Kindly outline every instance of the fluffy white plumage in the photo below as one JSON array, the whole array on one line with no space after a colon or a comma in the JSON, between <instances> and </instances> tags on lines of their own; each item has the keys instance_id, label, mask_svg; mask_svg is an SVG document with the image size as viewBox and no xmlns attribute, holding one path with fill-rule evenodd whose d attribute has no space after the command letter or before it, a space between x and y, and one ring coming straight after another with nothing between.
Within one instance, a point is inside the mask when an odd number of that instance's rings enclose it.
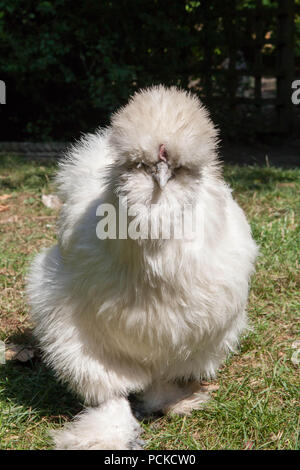
<instances>
[{"instance_id":1,"label":"fluffy white plumage","mask_svg":"<svg viewBox=\"0 0 300 470\"><path fill-rule=\"evenodd\" d=\"M247 300L249 279L252 273L257 250L243 212L232 198L230 189L223 181L217 160L216 131L205 109L196 97L179 89L160 86L140 91L113 117L109 128L84 137L69 153L60 166L57 178L60 196L64 202L59 224L59 241L56 246L39 254L33 262L28 281L28 291L36 333L48 363L64 381L90 405L96 408L90 408L54 437L57 448L116 449L138 448L139 427L128 406L127 395L139 392L140 407L147 412L162 410L183 413L199 407L205 397L199 392L201 379L213 377L228 353L234 349L247 322L245 308ZM201 226L194 239L146 240L100 240L96 235L96 210L100 203L117 204L118 196L127 197L128 205L143 204L144 210L139 213L140 220L155 217L164 220L174 205L193 204L201 216ZM156 203L156 213L150 213L150 205ZM162 163L163 170L158 169L157 163Z\"/></svg>"}]
</instances>

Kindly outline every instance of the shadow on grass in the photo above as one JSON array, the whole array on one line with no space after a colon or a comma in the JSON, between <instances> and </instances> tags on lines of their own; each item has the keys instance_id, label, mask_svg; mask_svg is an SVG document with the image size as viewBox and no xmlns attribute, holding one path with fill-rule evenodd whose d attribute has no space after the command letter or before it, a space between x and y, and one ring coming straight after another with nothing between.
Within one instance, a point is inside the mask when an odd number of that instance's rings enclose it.
<instances>
[{"instance_id":1,"label":"shadow on grass","mask_svg":"<svg viewBox=\"0 0 300 470\"><path fill-rule=\"evenodd\" d=\"M57 381L52 372L42 363L38 360L33 360L23 364L13 361L9 361L5 364L0 366L1 383L3 380L3 389L1 395L1 399L13 406L22 406L33 411L40 417L47 417L53 422L60 422L62 417L71 418L82 409L78 399L71 394L66 388Z\"/></svg>"},{"instance_id":2,"label":"shadow on grass","mask_svg":"<svg viewBox=\"0 0 300 470\"><path fill-rule=\"evenodd\" d=\"M39 190L50 182L54 174L57 167L57 161L54 159L30 159L29 157L13 156L1 156L0 161L0 190L11 190L26 189Z\"/></svg>"},{"instance_id":3,"label":"shadow on grass","mask_svg":"<svg viewBox=\"0 0 300 470\"><path fill-rule=\"evenodd\" d=\"M26 156L16 155L1 155L0 160L0 170L9 169L16 169L20 167L26 167L43 165L45 167L54 167L57 163L58 159L53 157L46 157L42 158Z\"/></svg>"},{"instance_id":4,"label":"shadow on grass","mask_svg":"<svg viewBox=\"0 0 300 470\"><path fill-rule=\"evenodd\" d=\"M300 169L297 170L293 169L286 169L271 167L245 166L232 166L226 165L224 168L224 176L227 182L231 185L233 189L240 192L249 191L268 191L276 189L276 185L279 183L291 183L299 181Z\"/></svg>"}]
</instances>

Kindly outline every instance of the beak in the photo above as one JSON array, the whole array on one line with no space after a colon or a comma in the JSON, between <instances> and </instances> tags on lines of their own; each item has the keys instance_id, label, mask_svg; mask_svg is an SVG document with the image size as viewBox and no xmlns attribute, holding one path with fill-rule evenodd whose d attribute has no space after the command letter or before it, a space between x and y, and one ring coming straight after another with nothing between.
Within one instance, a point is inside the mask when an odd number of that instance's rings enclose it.
<instances>
[{"instance_id":1,"label":"beak","mask_svg":"<svg viewBox=\"0 0 300 470\"><path fill-rule=\"evenodd\" d=\"M170 178L171 178L172 174L171 170L166 162L162 161L160 161L160 162L156 164L155 171L153 175L161 190L163 190Z\"/></svg>"}]
</instances>

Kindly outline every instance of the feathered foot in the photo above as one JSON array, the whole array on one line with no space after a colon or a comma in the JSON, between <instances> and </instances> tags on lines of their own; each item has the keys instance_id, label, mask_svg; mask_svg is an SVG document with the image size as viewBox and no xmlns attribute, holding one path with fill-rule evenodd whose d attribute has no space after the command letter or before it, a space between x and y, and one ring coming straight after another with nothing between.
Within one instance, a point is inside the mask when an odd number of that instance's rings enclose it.
<instances>
[{"instance_id":1,"label":"feathered foot","mask_svg":"<svg viewBox=\"0 0 300 470\"><path fill-rule=\"evenodd\" d=\"M183 415L190 415L193 410L199 410L203 408L203 404L208 401L210 397L207 392L203 392L199 391L194 393L186 398L182 399L175 403L165 407L163 410L164 413L174 415L174 414Z\"/></svg>"},{"instance_id":2,"label":"feathered foot","mask_svg":"<svg viewBox=\"0 0 300 470\"><path fill-rule=\"evenodd\" d=\"M142 449L142 445L143 441L138 438L142 431L142 429L137 421L132 414L128 400L124 398L114 398L95 408L89 408L81 413L70 423L66 424L62 430L52 432L52 437L54 441L56 450L133 450Z\"/></svg>"},{"instance_id":3,"label":"feathered foot","mask_svg":"<svg viewBox=\"0 0 300 470\"><path fill-rule=\"evenodd\" d=\"M209 400L210 396L208 392L204 391L200 384L195 382L181 384L177 383L155 383L142 394L138 396L135 405L135 412L138 417L139 418L159 412L166 414L173 414L188 415L194 410L198 410L202 408L204 403Z\"/></svg>"}]
</instances>

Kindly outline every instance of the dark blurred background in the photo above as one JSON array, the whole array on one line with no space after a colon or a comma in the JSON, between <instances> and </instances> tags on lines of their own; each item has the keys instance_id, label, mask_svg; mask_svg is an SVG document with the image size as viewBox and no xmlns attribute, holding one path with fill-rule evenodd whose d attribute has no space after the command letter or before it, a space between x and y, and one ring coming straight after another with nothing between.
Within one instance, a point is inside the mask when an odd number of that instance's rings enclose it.
<instances>
[{"instance_id":1,"label":"dark blurred background","mask_svg":"<svg viewBox=\"0 0 300 470\"><path fill-rule=\"evenodd\" d=\"M263 142L293 141L299 144L300 107L292 104L292 81L300 77L300 0L215 0L211 1L167 0L87 0L83 2L67 0L40 1L36 0L0 0L0 79L6 83L6 105L0 105L0 141L65 142L79 137L82 132L93 131L96 127L108 124L110 114L127 101L128 97L138 88L157 83L174 84L196 92L210 109L213 118L221 130L221 136L224 141Z\"/></svg>"}]
</instances>

